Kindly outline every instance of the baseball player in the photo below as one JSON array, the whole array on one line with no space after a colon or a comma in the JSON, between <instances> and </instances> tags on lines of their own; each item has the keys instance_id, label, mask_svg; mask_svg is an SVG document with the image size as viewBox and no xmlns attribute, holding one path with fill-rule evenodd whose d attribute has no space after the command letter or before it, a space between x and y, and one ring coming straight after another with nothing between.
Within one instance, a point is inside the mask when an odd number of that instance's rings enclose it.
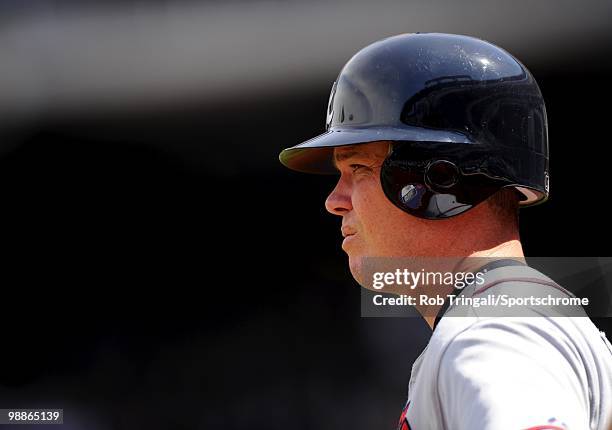
<instances>
[{"instance_id":1,"label":"baseball player","mask_svg":"<svg viewBox=\"0 0 612 430\"><path fill-rule=\"evenodd\" d=\"M344 66L332 88L327 113L326 133L281 152L279 161L293 170L310 173L339 173L339 180L324 204L329 212L341 217L342 248L347 254L352 275L363 285L365 276L364 261L370 257L438 257L487 258L487 264L469 269L484 274L481 284L470 283L455 294L459 298L484 298L501 294L515 295L530 291L557 297L572 297L571 293L525 263L518 230L518 208L545 202L549 193L547 120L544 102L536 82L525 66L503 49L476 38L452 34L420 33L398 35L373 43L355 54ZM447 299L443 304L416 307L433 330L430 341L412 367L407 399L397 428L401 430L550 429L606 429L612 409L612 345L585 315L542 314L534 308L525 307L522 314L484 315L476 308L455 305Z\"/></svg>"}]
</instances>

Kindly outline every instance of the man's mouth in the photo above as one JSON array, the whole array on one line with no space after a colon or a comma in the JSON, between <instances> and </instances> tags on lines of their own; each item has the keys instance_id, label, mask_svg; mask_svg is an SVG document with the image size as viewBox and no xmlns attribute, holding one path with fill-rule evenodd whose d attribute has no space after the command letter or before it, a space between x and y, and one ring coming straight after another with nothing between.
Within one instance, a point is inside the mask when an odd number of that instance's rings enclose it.
<instances>
[{"instance_id":1,"label":"man's mouth","mask_svg":"<svg viewBox=\"0 0 612 430\"><path fill-rule=\"evenodd\" d=\"M347 247L350 242L355 238L356 234L356 230L350 227L346 226L342 226L341 231L342 235L344 239L342 243L342 249L347 252Z\"/></svg>"},{"instance_id":2,"label":"man's mouth","mask_svg":"<svg viewBox=\"0 0 612 430\"><path fill-rule=\"evenodd\" d=\"M353 228L346 226L342 226L341 228L341 232L343 237L346 238L355 234L356 234L356 232Z\"/></svg>"}]
</instances>

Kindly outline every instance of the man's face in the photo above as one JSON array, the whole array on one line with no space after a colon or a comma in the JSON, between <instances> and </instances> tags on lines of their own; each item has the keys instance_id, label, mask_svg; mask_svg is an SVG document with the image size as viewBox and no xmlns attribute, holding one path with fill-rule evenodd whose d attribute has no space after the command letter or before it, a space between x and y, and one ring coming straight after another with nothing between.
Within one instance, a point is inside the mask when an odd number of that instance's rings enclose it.
<instances>
[{"instance_id":1,"label":"man's face","mask_svg":"<svg viewBox=\"0 0 612 430\"><path fill-rule=\"evenodd\" d=\"M399 257L436 255L435 239L439 232L432 230L432 222L409 215L392 204L385 196L380 181L380 172L382 164L388 153L390 146L390 142L375 142L335 148L334 153L335 164L341 174L338 183L325 202L326 209L331 213L342 217L341 234L345 237L341 247L348 255L350 268L354 277L359 281L363 257L373 256L378 257Z\"/></svg>"}]
</instances>

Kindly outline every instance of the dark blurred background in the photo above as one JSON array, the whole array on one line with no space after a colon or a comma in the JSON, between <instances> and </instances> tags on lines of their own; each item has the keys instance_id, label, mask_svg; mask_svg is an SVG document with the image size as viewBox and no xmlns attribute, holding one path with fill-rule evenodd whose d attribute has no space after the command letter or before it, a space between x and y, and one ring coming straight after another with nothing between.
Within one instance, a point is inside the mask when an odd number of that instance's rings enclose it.
<instances>
[{"instance_id":1,"label":"dark blurred background","mask_svg":"<svg viewBox=\"0 0 612 430\"><path fill-rule=\"evenodd\" d=\"M527 256L609 256L608 165L612 60L611 3L606 1L356 1L146 1L4 1L0 3L0 170L2 193L2 347L0 357L0 407L63 407L67 429L271 429L394 428L405 399L411 366L431 335L424 322L417 318L361 319L359 288L351 279L340 244L339 223L322 206L335 178L301 175L280 167L277 152L323 131L328 94L337 73L352 54L369 43L395 33L434 31L467 34L495 42L522 60L537 78L547 103L551 154L551 201L522 212L522 237ZM611 319L598 318L597 326L612 333Z\"/></svg>"}]
</instances>

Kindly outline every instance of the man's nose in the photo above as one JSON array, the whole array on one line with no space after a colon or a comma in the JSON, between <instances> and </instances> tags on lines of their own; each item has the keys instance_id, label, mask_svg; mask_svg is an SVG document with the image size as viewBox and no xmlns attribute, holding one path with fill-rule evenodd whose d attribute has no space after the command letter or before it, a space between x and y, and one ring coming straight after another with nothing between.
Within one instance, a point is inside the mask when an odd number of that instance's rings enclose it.
<instances>
[{"instance_id":1,"label":"man's nose","mask_svg":"<svg viewBox=\"0 0 612 430\"><path fill-rule=\"evenodd\" d=\"M327 198L325 202L325 206L327 211L332 214L342 216L352 210L350 189L341 177L332 191Z\"/></svg>"}]
</instances>

